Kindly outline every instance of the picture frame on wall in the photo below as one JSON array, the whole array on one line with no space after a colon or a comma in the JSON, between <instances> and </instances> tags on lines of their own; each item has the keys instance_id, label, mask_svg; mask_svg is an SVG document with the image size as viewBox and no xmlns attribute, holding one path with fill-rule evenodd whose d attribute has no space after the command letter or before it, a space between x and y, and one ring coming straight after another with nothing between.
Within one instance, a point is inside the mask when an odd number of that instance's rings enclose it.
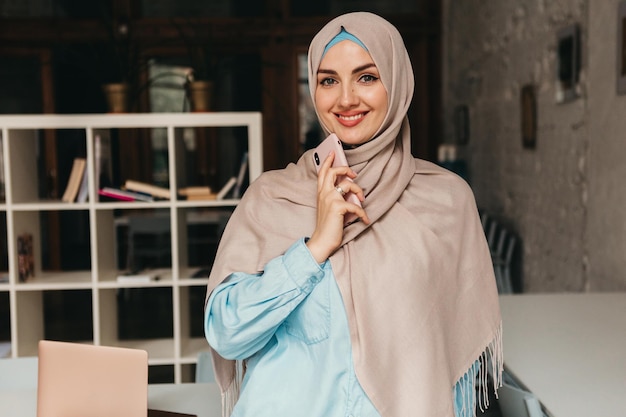
<instances>
[{"instance_id":1,"label":"picture frame on wall","mask_svg":"<svg viewBox=\"0 0 626 417\"><path fill-rule=\"evenodd\" d=\"M616 89L618 95L626 94L626 1L620 1L618 8L617 41L617 53L616 58L617 82Z\"/></svg>"},{"instance_id":2,"label":"picture frame on wall","mask_svg":"<svg viewBox=\"0 0 626 417\"><path fill-rule=\"evenodd\" d=\"M557 34L557 81L556 102L563 103L575 100L580 96L580 91L581 51L580 28L577 23L560 29Z\"/></svg>"}]
</instances>

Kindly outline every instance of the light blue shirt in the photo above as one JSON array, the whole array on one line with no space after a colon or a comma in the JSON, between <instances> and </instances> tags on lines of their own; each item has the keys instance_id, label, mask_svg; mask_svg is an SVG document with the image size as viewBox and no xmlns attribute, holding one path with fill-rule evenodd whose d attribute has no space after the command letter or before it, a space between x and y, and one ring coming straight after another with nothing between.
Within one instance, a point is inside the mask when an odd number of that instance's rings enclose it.
<instances>
[{"instance_id":1,"label":"light blue shirt","mask_svg":"<svg viewBox=\"0 0 626 417\"><path fill-rule=\"evenodd\" d=\"M225 359L247 359L247 367L239 398L231 417L292 417L296 416L319 417L381 417L358 382L354 371L348 323L342 299L329 262L317 264L301 238L289 248L285 254L270 261L262 274L252 275L241 273L233 273L211 293L206 310L205 333L209 344ZM460 405L473 391L474 384L462 378L454 389L456 416L461 417ZM467 415L473 415L473 410L465 409Z\"/></svg>"}]
</instances>

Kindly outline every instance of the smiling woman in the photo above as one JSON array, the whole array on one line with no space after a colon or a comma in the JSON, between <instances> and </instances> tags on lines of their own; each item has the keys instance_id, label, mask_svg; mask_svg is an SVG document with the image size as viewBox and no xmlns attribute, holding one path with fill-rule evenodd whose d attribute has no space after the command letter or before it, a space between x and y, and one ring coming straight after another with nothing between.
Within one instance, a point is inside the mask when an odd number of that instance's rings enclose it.
<instances>
[{"instance_id":1,"label":"smiling woman","mask_svg":"<svg viewBox=\"0 0 626 417\"><path fill-rule=\"evenodd\" d=\"M207 288L204 329L213 355L216 377L224 396L224 416L283 417L306 414L310 417L353 415L367 417L444 416L475 416L477 403L487 404L488 363L494 380L491 386L499 387L502 368L501 321L492 262L472 192L459 176L411 155L411 134L407 114L414 90L413 70L402 38L396 28L377 15L361 12L342 15L329 22L312 40L308 56L308 82L313 105L325 135L336 134L342 142L348 166L332 166L335 155L332 151L317 172L313 149L305 152L296 164L262 174L247 190L224 231ZM362 207L342 198L346 190L358 194ZM356 215L361 220L344 226L346 215Z\"/></svg>"}]
</instances>

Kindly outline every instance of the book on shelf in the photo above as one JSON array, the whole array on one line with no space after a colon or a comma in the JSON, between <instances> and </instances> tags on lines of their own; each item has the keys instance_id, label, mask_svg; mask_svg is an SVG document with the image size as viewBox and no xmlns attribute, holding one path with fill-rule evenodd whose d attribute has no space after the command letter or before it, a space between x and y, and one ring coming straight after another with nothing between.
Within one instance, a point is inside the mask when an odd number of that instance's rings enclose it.
<instances>
[{"instance_id":1,"label":"book on shelf","mask_svg":"<svg viewBox=\"0 0 626 417\"><path fill-rule=\"evenodd\" d=\"M187 202L188 201L205 201L216 200L217 198L217 194L215 193L210 193L206 194L202 194L190 195L186 197Z\"/></svg>"},{"instance_id":2,"label":"book on shelf","mask_svg":"<svg viewBox=\"0 0 626 417\"><path fill-rule=\"evenodd\" d=\"M86 166L86 158L75 158L73 162L72 167L69 178L67 183L66 188L62 197L62 201L67 202L74 202L77 196L84 174Z\"/></svg>"},{"instance_id":3,"label":"book on shelf","mask_svg":"<svg viewBox=\"0 0 626 417\"><path fill-rule=\"evenodd\" d=\"M242 193L242 189L244 181L248 166L248 152L246 151L243 155L238 174L237 179L233 192L233 198L240 198Z\"/></svg>"},{"instance_id":4,"label":"book on shelf","mask_svg":"<svg viewBox=\"0 0 626 417\"><path fill-rule=\"evenodd\" d=\"M148 194L154 197L164 199L170 199L170 192L169 188L162 187L147 183L134 180L126 180L123 188L127 190L139 192L143 193Z\"/></svg>"},{"instance_id":5,"label":"book on shelf","mask_svg":"<svg viewBox=\"0 0 626 417\"><path fill-rule=\"evenodd\" d=\"M76 202L81 203L87 202L88 200L89 193L88 180L88 170L85 170L83 175L76 199Z\"/></svg>"},{"instance_id":6,"label":"book on shelf","mask_svg":"<svg viewBox=\"0 0 626 417\"><path fill-rule=\"evenodd\" d=\"M179 190L179 194L183 196L200 195L204 195L209 194L212 192L211 187L207 186L191 186L189 187L180 188Z\"/></svg>"},{"instance_id":7,"label":"book on shelf","mask_svg":"<svg viewBox=\"0 0 626 417\"><path fill-rule=\"evenodd\" d=\"M223 200L236 184L238 178L233 176L229 179L219 191L216 196L217 201L218 200Z\"/></svg>"},{"instance_id":8,"label":"book on shelf","mask_svg":"<svg viewBox=\"0 0 626 417\"><path fill-rule=\"evenodd\" d=\"M113 176L113 172L111 154L111 141L109 136L105 134L96 134L94 138L95 167L94 171L95 175L94 181L96 190L106 187L112 186Z\"/></svg>"},{"instance_id":9,"label":"book on shelf","mask_svg":"<svg viewBox=\"0 0 626 417\"><path fill-rule=\"evenodd\" d=\"M106 197L117 200L124 201L138 201L151 202L155 199L150 195L138 192L131 191L119 189L111 187L104 187L97 192L101 196Z\"/></svg>"},{"instance_id":10,"label":"book on shelf","mask_svg":"<svg viewBox=\"0 0 626 417\"><path fill-rule=\"evenodd\" d=\"M206 200L216 200L217 194L213 192L209 186L192 186L179 189L178 194L183 197L187 200L199 201Z\"/></svg>"},{"instance_id":11,"label":"book on shelf","mask_svg":"<svg viewBox=\"0 0 626 417\"><path fill-rule=\"evenodd\" d=\"M124 283L146 283L150 282L157 281L161 278L166 270L162 269L147 269L145 270L131 271L127 271L122 273L117 276L117 282Z\"/></svg>"}]
</instances>

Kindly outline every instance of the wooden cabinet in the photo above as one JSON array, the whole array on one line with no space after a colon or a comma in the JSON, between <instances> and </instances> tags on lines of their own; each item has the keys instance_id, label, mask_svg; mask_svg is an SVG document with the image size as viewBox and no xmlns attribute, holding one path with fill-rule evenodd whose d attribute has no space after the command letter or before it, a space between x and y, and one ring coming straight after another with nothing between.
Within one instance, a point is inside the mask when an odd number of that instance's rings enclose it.
<instances>
[{"instance_id":1,"label":"wooden cabinet","mask_svg":"<svg viewBox=\"0 0 626 417\"><path fill-rule=\"evenodd\" d=\"M252 181L262 173L262 116L259 112L0 116L0 134L6 199L0 205L0 241L5 243L6 263L1 273L7 279L0 281L0 346L4 346L6 357L33 356L37 354L37 341L70 329L82 336L79 342L147 349L150 369L156 375L162 366L171 370L170 382L193 382L193 369L199 352L209 349L202 333L203 295L207 276L193 277L197 270L210 267L211 254L202 255L206 261L203 266L190 263L190 248L197 244L215 245L229 214L237 204L239 199L185 201L177 197L177 188L191 184L184 182L184 141L189 141L190 130L205 129L236 128L245 138L238 148L248 153L247 181ZM151 202L100 201L95 179L96 137L108 135L118 129L158 131L166 143L167 176L171 198ZM40 140L45 131L71 130L85 139L89 194L88 201L65 203L59 200L40 199L37 163ZM118 260L120 240L117 232L120 224L130 225L135 218L156 219L144 232L154 231L155 254L163 264L159 279L147 282L120 282L117 278L122 273ZM45 216L54 213L62 216L83 216L89 219L86 228L62 229L59 232L74 239L88 256L85 269L72 271L42 269L43 255L52 243ZM34 276L21 280L18 238L25 234L32 236ZM49 295L60 292L69 294L67 303L51 302ZM69 322L61 320L71 306L74 321ZM204 229L189 229L191 223L212 226ZM198 230L205 230L214 236L193 235ZM125 312L132 310L141 316L128 316ZM146 332L146 322L157 332ZM238 166L228 175L237 176ZM144 305L132 301L141 299Z\"/></svg>"}]
</instances>

